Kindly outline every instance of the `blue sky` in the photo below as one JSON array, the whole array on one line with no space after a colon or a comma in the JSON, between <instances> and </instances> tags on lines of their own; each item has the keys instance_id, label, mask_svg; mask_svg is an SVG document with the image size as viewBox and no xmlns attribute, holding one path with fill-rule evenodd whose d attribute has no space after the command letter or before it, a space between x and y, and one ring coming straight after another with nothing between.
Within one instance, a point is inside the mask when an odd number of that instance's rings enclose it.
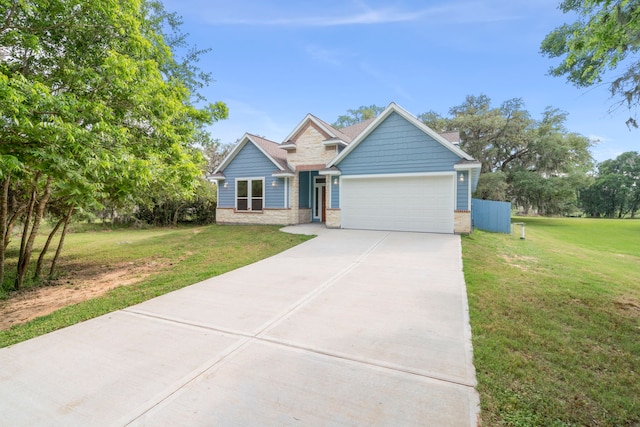
<instances>
[{"instance_id":1,"label":"blue sky","mask_svg":"<svg viewBox=\"0 0 640 427\"><path fill-rule=\"evenodd\" d=\"M415 115L432 110L446 116L451 107L461 104L467 95L487 94L496 106L509 99L520 97L534 118L538 119L547 105L568 112L568 130L600 140L591 151L597 161L612 158L625 151L640 151L640 130L628 130L624 122L631 113L624 108L611 112L612 103L606 85L586 89L576 88L563 79L547 76L549 68L558 62L542 56L539 52L543 37L556 27L573 19L557 9L560 0L415 1L343 0L303 1L229 0L164 0L165 8L182 16L189 43L200 48L212 48L199 63L202 69L211 73L215 82L203 92L209 101L224 101L230 109L229 119L211 127L212 135L225 143L231 143L249 131L280 143L309 112L330 123L349 110L364 105L386 106L393 101Z\"/></svg>"}]
</instances>

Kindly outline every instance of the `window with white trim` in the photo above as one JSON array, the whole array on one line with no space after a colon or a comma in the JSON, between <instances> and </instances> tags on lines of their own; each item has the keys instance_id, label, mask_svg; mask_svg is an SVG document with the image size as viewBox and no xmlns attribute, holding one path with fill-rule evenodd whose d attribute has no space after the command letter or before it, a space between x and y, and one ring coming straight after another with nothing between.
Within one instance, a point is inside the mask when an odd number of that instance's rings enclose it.
<instances>
[{"instance_id":1,"label":"window with white trim","mask_svg":"<svg viewBox=\"0 0 640 427\"><path fill-rule=\"evenodd\" d=\"M249 178L243 179L236 179L236 209L239 211L262 211L264 203L264 178Z\"/></svg>"}]
</instances>

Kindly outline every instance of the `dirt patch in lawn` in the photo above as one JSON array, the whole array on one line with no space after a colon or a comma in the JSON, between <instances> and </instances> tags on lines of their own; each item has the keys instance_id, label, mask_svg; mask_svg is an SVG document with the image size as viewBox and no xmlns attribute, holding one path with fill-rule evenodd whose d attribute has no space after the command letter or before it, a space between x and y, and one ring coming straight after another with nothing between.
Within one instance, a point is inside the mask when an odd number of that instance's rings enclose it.
<instances>
[{"instance_id":1,"label":"dirt patch in lawn","mask_svg":"<svg viewBox=\"0 0 640 427\"><path fill-rule=\"evenodd\" d=\"M82 266L68 267L65 277L49 282L44 286L27 289L13 295L8 299L0 302L0 330L4 330L18 324L24 323L35 318L49 314L58 309L100 296L109 291L118 287L136 284L160 269L172 263L160 260L141 264L129 262L109 266L80 267Z\"/></svg>"},{"instance_id":2,"label":"dirt patch in lawn","mask_svg":"<svg viewBox=\"0 0 640 427\"><path fill-rule=\"evenodd\" d=\"M617 307L630 314L634 317L640 318L640 301L629 295L626 295L619 298L614 302Z\"/></svg>"},{"instance_id":3,"label":"dirt patch in lawn","mask_svg":"<svg viewBox=\"0 0 640 427\"><path fill-rule=\"evenodd\" d=\"M516 255L511 256L507 255L501 255L502 258L511 266L519 269L523 271L528 271L531 265L537 262L537 259L533 257Z\"/></svg>"}]
</instances>

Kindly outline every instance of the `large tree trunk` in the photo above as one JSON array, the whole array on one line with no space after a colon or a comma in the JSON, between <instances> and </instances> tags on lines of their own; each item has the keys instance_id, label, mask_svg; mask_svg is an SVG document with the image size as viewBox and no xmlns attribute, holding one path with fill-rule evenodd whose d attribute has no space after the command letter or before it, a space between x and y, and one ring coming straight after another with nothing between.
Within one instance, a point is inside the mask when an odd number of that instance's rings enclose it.
<instances>
[{"instance_id":1,"label":"large tree trunk","mask_svg":"<svg viewBox=\"0 0 640 427\"><path fill-rule=\"evenodd\" d=\"M52 177L48 177L41 200L39 201L38 206L28 238L25 244L25 235L23 234L20 257L15 284L15 288L16 290L20 289L24 281L30 260L34 242L38 231L41 220L44 214L45 209L51 194L51 187ZM32 205L29 211L33 212L33 206L37 197L37 184L34 184L34 190L32 194ZM29 221L25 220L25 234L28 230Z\"/></svg>"},{"instance_id":2,"label":"large tree trunk","mask_svg":"<svg viewBox=\"0 0 640 427\"><path fill-rule=\"evenodd\" d=\"M49 234L46 242L38 258L36 269L33 278L35 280L39 279L44 261L44 258L47 252L51 242L54 236L57 232L60 227L65 221L66 217L63 217L58 221L53 229Z\"/></svg>"},{"instance_id":3,"label":"large tree trunk","mask_svg":"<svg viewBox=\"0 0 640 427\"><path fill-rule=\"evenodd\" d=\"M172 225L173 227L177 227L178 223L180 208L181 210L183 206L182 204L178 204L174 212L172 221Z\"/></svg>"},{"instance_id":4,"label":"large tree trunk","mask_svg":"<svg viewBox=\"0 0 640 427\"><path fill-rule=\"evenodd\" d=\"M8 197L10 181L10 176L6 176L3 182L2 187L0 214L0 236L2 236L3 241L0 245L0 288L4 285L5 270L6 246L4 243L6 241L8 220Z\"/></svg>"},{"instance_id":5,"label":"large tree trunk","mask_svg":"<svg viewBox=\"0 0 640 427\"><path fill-rule=\"evenodd\" d=\"M60 238L57 249L52 262L49 273L49 278L53 277L55 271L55 267L63 246L69 223L74 211L74 206L72 206L68 212L65 218L64 225Z\"/></svg>"}]
</instances>

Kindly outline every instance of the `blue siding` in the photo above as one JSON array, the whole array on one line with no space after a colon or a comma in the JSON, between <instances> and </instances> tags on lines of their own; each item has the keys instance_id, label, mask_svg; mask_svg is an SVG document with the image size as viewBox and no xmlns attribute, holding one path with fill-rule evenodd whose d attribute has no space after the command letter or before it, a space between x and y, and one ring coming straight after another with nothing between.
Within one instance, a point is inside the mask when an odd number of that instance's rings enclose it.
<instances>
[{"instance_id":1,"label":"blue siding","mask_svg":"<svg viewBox=\"0 0 640 427\"><path fill-rule=\"evenodd\" d=\"M470 179L468 171L462 171L456 173L457 185L457 192L456 196L457 200L456 207L457 210L469 210L469 206L468 188ZM461 173L463 177L463 181L460 180Z\"/></svg>"},{"instance_id":2,"label":"blue siding","mask_svg":"<svg viewBox=\"0 0 640 427\"><path fill-rule=\"evenodd\" d=\"M309 172L299 172L299 208L310 208L310 183L311 181Z\"/></svg>"},{"instance_id":3,"label":"blue siding","mask_svg":"<svg viewBox=\"0 0 640 427\"><path fill-rule=\"evenodd\" d=\"M482 230L509 234L511 231L511 204L508 202L493 201L477 199L472 199L472 221L473 227Z\"/></svg>"},{"instance_id":4,"label":"blue siding","mask_svg":"<svg viewBox=\"0 0 640 427\"><path fill-rule=\"evenodd\" d=\"M394 112L388 117L350 153L337 165L344 175L365 174L410 173L453 171L453 165L460 160L459 156L452 152L401 116Z\"/></svg>"},{"instance_id":5,"label":"blue siding","mask_svg":"<svg viewBox=\"0 0 640 427\"><path fill-rule=\"evenodd\" d=\"M330 179L331 184L331 202L330 207L333 208L338 208L340 207L339 203L340 197L340 185L338 184L334 184L333 182L336 177L328 176L328 179ZM338 179L337 177L338 181L339 183L339 177Z\"/></svg>"},{"instance_id":6,"label":"blue siding","mask_svg":"<svg viewBox=\"0 0 640 427\"><path fill-rule=\"evenodd\" d=\"M264 206L267 208L284 208L284 193L285 187L283 178L275 178L270 175L278 168L252 143L248 142L223 171L226 179L219 183L219 195L218 206L222 208L231 208L235 207L235 182L236 178L253 178L264 177L265 201ZM228 184L227 188L223 188L225 183ZM276 185L272 185L275 179Z\"/></svg>"}]
</instances>

